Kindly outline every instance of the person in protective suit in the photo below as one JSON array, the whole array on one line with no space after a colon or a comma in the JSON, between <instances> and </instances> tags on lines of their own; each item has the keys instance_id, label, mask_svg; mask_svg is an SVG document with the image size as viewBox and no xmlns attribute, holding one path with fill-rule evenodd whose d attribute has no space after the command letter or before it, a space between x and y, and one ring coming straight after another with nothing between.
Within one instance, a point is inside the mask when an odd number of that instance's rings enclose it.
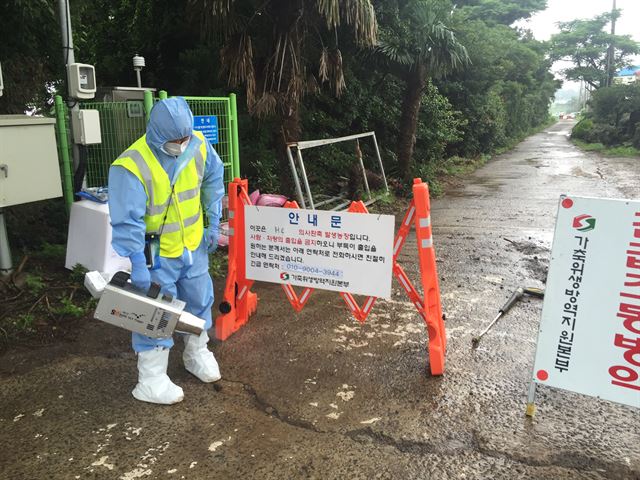
<instances>
[{"instance_id":1,"label":"person in protective suit","mask_svg":"<svg viewBox=\"0 0 640 480\"><path fill-rule=\"evenodd\" d=\"M185 368L203 382L215 382L221 378L217 361L207 347L208 339L207 330L212 326L211 309L214 301L213 284L208 271L208 254L217 248L222 198L224 194L223 167L220 157L201 133L193 130L193 116L184 98L176 97L157 102L151 112L146 133L117 158L109 170L109 204L112 228L112 245L118 254L131 260L131 282L138 289L146 291L152 282L159 283L163 292L186 302L186 310L206 321L205 330L200 336L184 335L185 346L183 356ZM132 343L138 358L138 382L132 393L137 400L161 404L172 404L183 400L183 390L167 377L169 351L174 342L172 338L155 339L133 332ZM203 213L208 217L208 228L204 228Z\"/></svg>"}]
</instances>

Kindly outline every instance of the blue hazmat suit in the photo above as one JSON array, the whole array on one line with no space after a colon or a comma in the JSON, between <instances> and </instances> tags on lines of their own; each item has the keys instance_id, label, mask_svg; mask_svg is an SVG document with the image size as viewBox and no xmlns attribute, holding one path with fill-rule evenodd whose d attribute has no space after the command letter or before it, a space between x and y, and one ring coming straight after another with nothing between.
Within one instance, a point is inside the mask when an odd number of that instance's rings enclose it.
<instances>
[{"instance_id":1,"label":"blue hazmat suit","mask_svg":"<svg viewBox=\"0 0 640 480\"><path fill-rule=\"evenodd\" d=\"M179 174L193 156L201 141L192 135L193 116L186 101L180 96L157 102L152 109L147 127L146 140L151 150L174 184ZM214 300L213 283L208 271L208 243L202 240L194 252L185 248L182 255L177 258L160 257L160 267L151 271L151 281L159 284L164 292L186 302L185 310L204 320L207 330L212 326L211 310ZM112 229L112 246L119 255L126 257L140 254L144 250L146 227L144 220L147 196L143 185L135 175L122 166L111 166L109 173L109 205ZM221 159L209 142L205 140L207 153L205 168L201 188L201 199L204 211L209 219L209 226L204 235L212 234L217 239L224 192L223 176L224 170ZM172 348L173 338L155 339L133 332L132 337L133 350L138 353L159 347ZM186 151L177 157L166 154L161 147L168 141L180 139L191 135Z\"/></svg>"}]
</instances>

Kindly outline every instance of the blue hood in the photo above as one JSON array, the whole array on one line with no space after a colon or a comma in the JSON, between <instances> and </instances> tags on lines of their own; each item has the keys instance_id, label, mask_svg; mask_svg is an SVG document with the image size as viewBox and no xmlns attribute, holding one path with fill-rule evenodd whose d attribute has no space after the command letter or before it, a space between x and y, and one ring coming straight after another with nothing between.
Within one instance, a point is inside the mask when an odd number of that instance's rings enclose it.
<instances>
[{"instance_id":1,"label":"blue hood","mask_svg":"<svg viewBox=\"0 0 640 480\"><path fill-rule=\"evenodd\" d=\"M193 115L186 101L181 97L174 97L156 102L152 109L147 127L146 139L147 143L173 183L190 158L192 158L196 149L200 146L201 142L196 136L192 138L186 151L178 159L163 152L161 147L168 141L178 139L192 135L193 123Z\"/></svg>"},{"instance_id":2,"label":"blue hood","mask_svg":"<svg viewBox=\"0 0 640 480\"><path fill-rule=\"evenodd\" d=\"M147 142L156 154L167 141L179 139L191 135L193 126L193 115L186 101L181 97L175 97L157 102L151 110L150 119L147 125Z\"/></svg>"}]
</instances>

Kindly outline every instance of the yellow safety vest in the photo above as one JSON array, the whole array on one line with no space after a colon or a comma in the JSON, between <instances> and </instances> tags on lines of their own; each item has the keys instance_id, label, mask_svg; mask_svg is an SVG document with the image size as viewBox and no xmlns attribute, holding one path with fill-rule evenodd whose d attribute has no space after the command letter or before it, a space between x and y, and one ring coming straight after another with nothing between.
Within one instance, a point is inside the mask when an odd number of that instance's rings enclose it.
<instances>
[{"instance_id":1,"label":"yellow safety vest","mask_svg":"<svg viewBox=\"0 0 640 480\"><path fill-rule=\"evenodd\" d=\"M147 144L145 134L117 158L113 165L122 166L134 174L143 184L147 197L145 217L146 230L147 234L160 234L160 256L174 258L181 256L185 247L192 251L198 248L203 237L203 216L200 198L200 189L202 182L207 154L205 140L200 132L195 131L191 133L202 141L194 156L181 171L172 190L169 177Z\"/></svg>"}]
</instances>

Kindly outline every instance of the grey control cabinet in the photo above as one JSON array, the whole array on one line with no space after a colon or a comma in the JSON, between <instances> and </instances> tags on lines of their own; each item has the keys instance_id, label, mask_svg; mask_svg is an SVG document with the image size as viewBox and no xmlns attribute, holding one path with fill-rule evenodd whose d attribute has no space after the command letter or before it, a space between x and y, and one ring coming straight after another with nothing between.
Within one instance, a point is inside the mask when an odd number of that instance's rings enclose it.
<instances>
[{"instance_id":1,"label":"grey control cabinet","mask_svg":"<svg viewBox=\"0 0 640 480\"><path fill-rule=\"evenodd\" d=\"M55 134L55 119L22 115L0 115L0 208L41 200L62 196L62 192Z\"/></svg>"}]
</instances>

